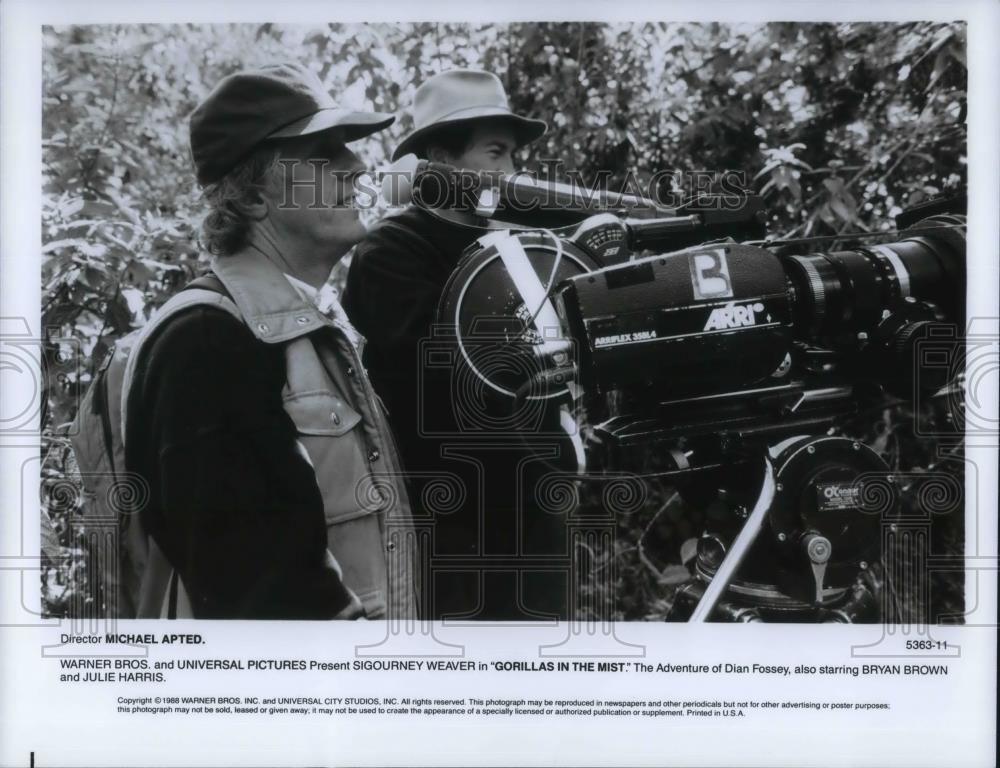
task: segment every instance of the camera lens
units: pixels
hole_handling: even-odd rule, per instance
[[[862,251],[844,251],[840,252],[787,256],[784,261],[790,277],[796,288],[796,323],[799,328],[808,329],[812,335],[821,336],[869,327],[880,319],[882,308],[890,302],[886,276],[874,257]]]
[[[870,329],[877,325],[886,309],[892,310],[909,297],[935,304],[949,318],[961,321],[963,317],[965,268],[964,263],[965,238],[963,232],[964,216],[939,216],[920,221],[909,230],[913,235],[897,242],[865,246],[855,250],[783,257],[782,261],[793,287],[794,301],[793,313],[798,336],[807,338],[828,336]]]

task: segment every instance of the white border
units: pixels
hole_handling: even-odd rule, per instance
[[[383,764],[657,764],[992,765],[996,717],[996,629],[942,629],[937,635],[962,645],[962,656],[947,680],[870,679],[838,684],[843,695],[894,698],[892,717],[860,719],[791,717],[726,724],[725,730],[684,720],[681,728],[664,721],[490,720],[463,729],[450,720],[265,721],[251,725],[235,720],[114,717],[106,689],[61,687],[52,682],[53,665],[38,654],[58,629],[0,628],[0,765],[27,765],[29,749],[38,752],[38,765]],[[0,315],[39,318],[41,24],[196,22],[475,20],[640,20],[699,21],[968,19],[970,74],[969,250],[976,274],[969,282],[969,316],[997,316],[997,247],[1000,165],[996,76],[1000,69],[996,38],[1000,6],[989,2],[696,3],[582,2],[563,4],[516,0],[471,8],[468,2],[348,4],[325,2],[105,2],[2,0],[0,12]],[[880,627],[692,627],[630,623],[617,628],[620,639],[648,645],[650,659],[698,663],[707,659],[779,662],[794,648],[797,659],[841,664],[845,646],[876,639]],[[522,674],[392,678],[374,673],[311,682],[338,695],[392,694],[408,688],[423,696],[435,691],[459,695],[479,685],[486,695],[523,695],[549,687],[571,696],[648,694],[649,679],[582,675],[554,679]],[[10,563],[28,563],[38,538],[36,510],[27,505],[23,530],[19,512],[37,487],[37,467],[30,463],[31,450],[0,438],[0,563],[1,617],[9,617],[21,601],[38,603],[38,583],[30,570],[23,584]],[[237,623],[190,626],[208,637],[215,656],[243,656],[268,651],[278,657],[341,658],[357,643],[378,641],[379,625]],[[470,659],[530,659],[537,644],[561,636],[550,628],[491,628],[486,631],[449,629],[441,637],[468,644]],[[969,445],[979,465],[979,541],[968,541],[968,551],[996,558],[996,449]],[[284,694],[307,689],[301,677],[205,678],[181,685],[183,692],[234,693],[257,691],[263,683]],[[661,693],[761,692],[761,684],[747,679],[705,680],[680,676],[655,680]],[[996,615],[996,571],[982,572],[977,599]],[[27,393],[14,387],[0,395],[19,399]],[[778,697],[784,683],[763,686]]]

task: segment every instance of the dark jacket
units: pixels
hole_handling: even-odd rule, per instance
[[[413,576],[390,577],[387,551],[396,549],[388,521],[409,522],[409,511],[392,440],[348,335],[296,292],[276,267],[259,252],[250,251],[216,260],[215,270],[244,318],[242,322],[221,309],[196,307],[180,311],[143,345],[129,392],[125,436],[126,468],[147,478],[151,494],[141,513],[142,524],[180,575],[197,618],[330,619],[348,604],[353,589],[371,617],[382,615],[398,598],[396,614],[413,615]]]
[[[461,387],[456,387],[456,366],[441,363],[455,347],[446,327],[435,330],[435,313],[443,289],[465,248],[486,232],[448,223],[414,206],[379,222],[355,250],[347,280],[343,304],[352,322],[366,338],[364,359],[372,382],[385,402],[412,489],[415,514],[435,520],[431,555],[432,617],[458,614],[483,619],[516,619],[566,615],[567,571],[551,570],[553,560],[567,556],[565,516],[539,510],[534,497],[538,478],[552,469],[535,459],[565,453],[564,446],[553,446],[552,439],[536,439],[531,435],[463,434],[456,415],[463,406]],[[434,497],[445,485],[457,488],[458,497]]]

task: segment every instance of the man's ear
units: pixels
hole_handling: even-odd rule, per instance
[[[255,188],[250,191],[240,200],[234,201],[233,205],[245,216],[255,221],[263,220],[268,215],[270,202],[263,189]]]

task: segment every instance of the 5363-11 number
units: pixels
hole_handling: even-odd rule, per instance
[[[946,649],[948,646],[947,641],[919,640],[907,640],[905,644],[906,650],[931,650]]]

